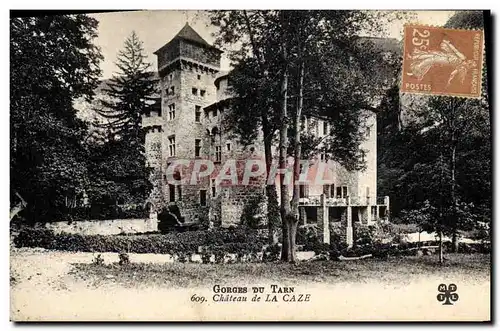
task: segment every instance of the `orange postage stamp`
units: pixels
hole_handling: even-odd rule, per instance
[[[420,25],[406,25],[404,32],[404,47],[402,80],[401,91],[405,93],[415,93],[433,95],[444,95],[462,97],[478,98],[481,94],[483,57],[483,31],[477,30],[462,30]]]

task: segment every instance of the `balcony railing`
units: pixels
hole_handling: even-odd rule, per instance
[[[372,205],[389,206],[389,196],[379,197],[367,197],[359,196],[349,197],[344,198],[333,198],[325,197],[325,206],[367,206]],[[322,195],[313,195],[299,199],[299,204],[305,206],[322,206]]]

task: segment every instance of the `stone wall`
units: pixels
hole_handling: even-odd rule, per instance
[[[71,222],[66,221],[62,222],[56,222],[46,223],[45,227],[52,230],[57,233],[62,233],[60,232],[87,235],[94,235],[98,234],[103,235],[114,235],[122,233],[132,234],[137,233],[154,232],[158,231],[158,220],[153,216],[152,218],[142,219],[128,219],[106,220],[75,221]]]

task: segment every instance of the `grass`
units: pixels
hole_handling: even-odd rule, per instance
[[[324,283],[359,282],[381,281],[386,282],[407,282],[413,277],[426,276],[439,276],[459,274],[464,275],[469,279],[485,279],[490,277],[490,255],[474,254],[446,254],[447,259],[443,265],[439,265],[436,255],[420,257],[392,257],[386,260],[369,259],[354,261],[330,261],[300,262],[294,265],[283,263],[264,263],[210,264],[180,263],[152,264],[135,263],[125,266],[121,266],[116,263],[107,265],[85,264],[75,264],[72,272],[77,278],[89,281],[96,287],[110,282],[127,287],[148,286],[173,287],[183,288],[206,285],[212,285],[222,280],[226,283],[237,284],[241,282],[277,282],[291,284],[309,283],[313,282]]]

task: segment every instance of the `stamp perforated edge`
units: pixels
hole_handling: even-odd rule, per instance
[[[427,24],[411,23],[407,23],[403,25],[403,51],[402,55],[403,59],[401,64],[400,91],[401,94],[412,94],[432,96],[444,96],[462,99],[482,99],[483,89],[483,82],[485,78],[486,74],[486,69],[485,65],[486,61],[485,36],[485,29],[466,29],[448,28],[441,26],[431,25]],[[463,31],[480,32],[482,35],[482,41],[481,48],[482,46],[481,77],[481,83],[480,83],[478,96],[474,96],[469,94],[462,94],[454,93],[456,94],[437,93],[415,92],[402,91],[402,86],[404,74],[404,56],[406,53],[405,32],[407,27],[424,27],[438,29],[443,29],[455,31]]]

